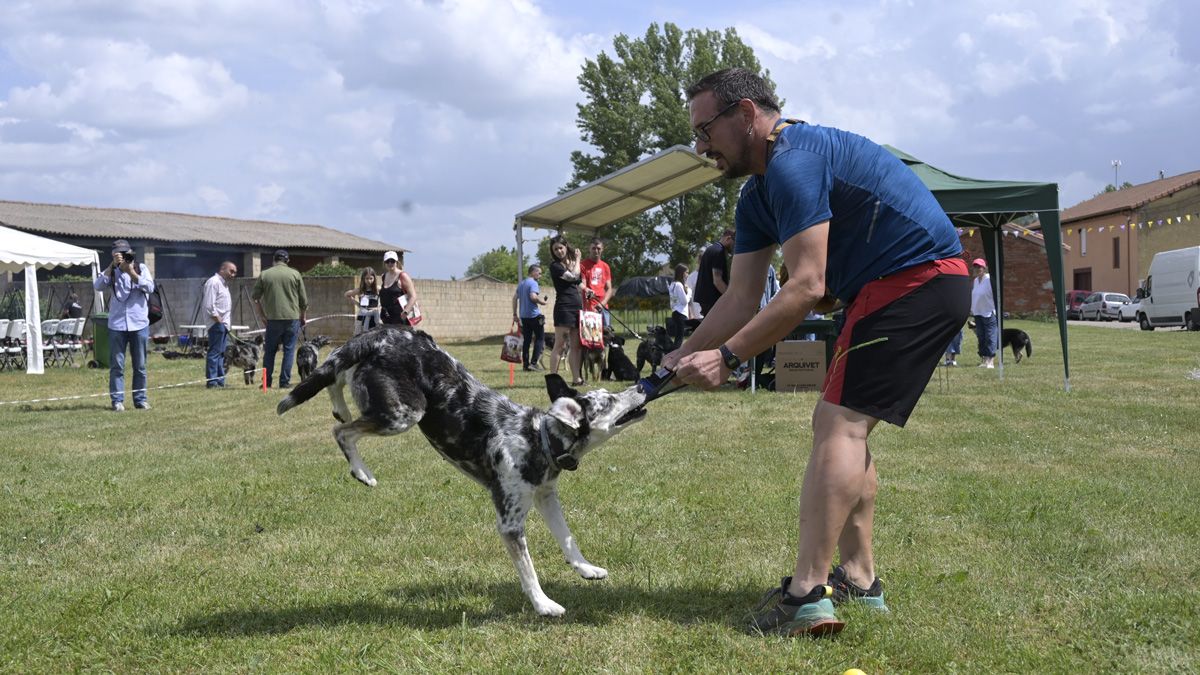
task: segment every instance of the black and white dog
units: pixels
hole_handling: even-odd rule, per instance
[[[250,385],[254,383],[261,359],[263,337],[260,333],[253,342],[239,339],[231,335],[225,351],[225,360],[227,372],[236,368],[242,372],[245,384]]]
[[[497,528],[519,576],[522,588],[540,616],[561,616],[565,609],[542,592],[526,543],[525,524],[530,507],[535,506],[555,536],[568,563],[585,579],[605,579],[607,570],[590,564],[582,555],[566,523],[557,494],[557,480],[562,470],[574,470],[585,453],[644,417],[646,397],[634,386],[616,394],[597,389],[581,394],[568,386],[558,374],[545,376],[551,404],[547,412],[517,404],[480,383],[459,362],[437,346],[425,332],[386,326],[358,335],[331,353],[327,360],[277,405],[280,415],[329,388],[336,424],[332,432],[351,468],[351,476],[368,486],[378,483],[359,455],[356,442],[364,435],[386,436],[402,433],[416,425],[442,456],[488,491],[497,512]],[[347,384],[361,415],[355,420],[342,392]]]
[[[297,349],[296,360],[298,371],[301,378],[306,378],[316,369],[319,359],[319,349],[329,344],[331,340],[328,336],[323,335],[319,335],[315,337],[307,340]]]
[[[1031,356],[1032,352],[1032,342],[1030,337],[1025,331],[1014,328],[1004,328],[1002,332],[1001,350],[1011,346],[1016,363],[1020,363],[1022,359],[1021,351],[1024,350],[1026,356]]]

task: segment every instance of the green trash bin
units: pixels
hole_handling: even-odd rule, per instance
[[[109,337],[107,322],[108,317],[107,313],[101,312],[95,314],[91,317],[93,333],[93,357],[100,368],[110,368],[109,360],[110,356]]]

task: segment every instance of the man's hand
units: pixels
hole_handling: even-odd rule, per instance
[[[707,390],[715,389],[722,385],[729,377],[730,371],[725,365],[719,350],[706,350],[685,356],[678,361],[678,366],[675,370],[676,377],[685,383]],[[664,357],[664,365],[667,363]]]

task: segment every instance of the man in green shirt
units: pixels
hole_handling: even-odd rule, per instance
[[[279,381],[279,388],[290,388],[291,373],[295,357],[296,342],[301,328],[306,323],[307,297],[302,278],[299,272],[288,265],[289,257],[287,250],[275,251],[273,267],[263,271],[256,281],[252,294],[259,317],[266,325],[266,332],[263,363],[266,369],[266,386],[272,387],[275,355],[282,342],[283,356]]]

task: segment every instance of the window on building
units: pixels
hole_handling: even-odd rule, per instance
[[[1115,236],[1112,240],[1113,264],[1113,269],[1120,269],[1120,238]]]

